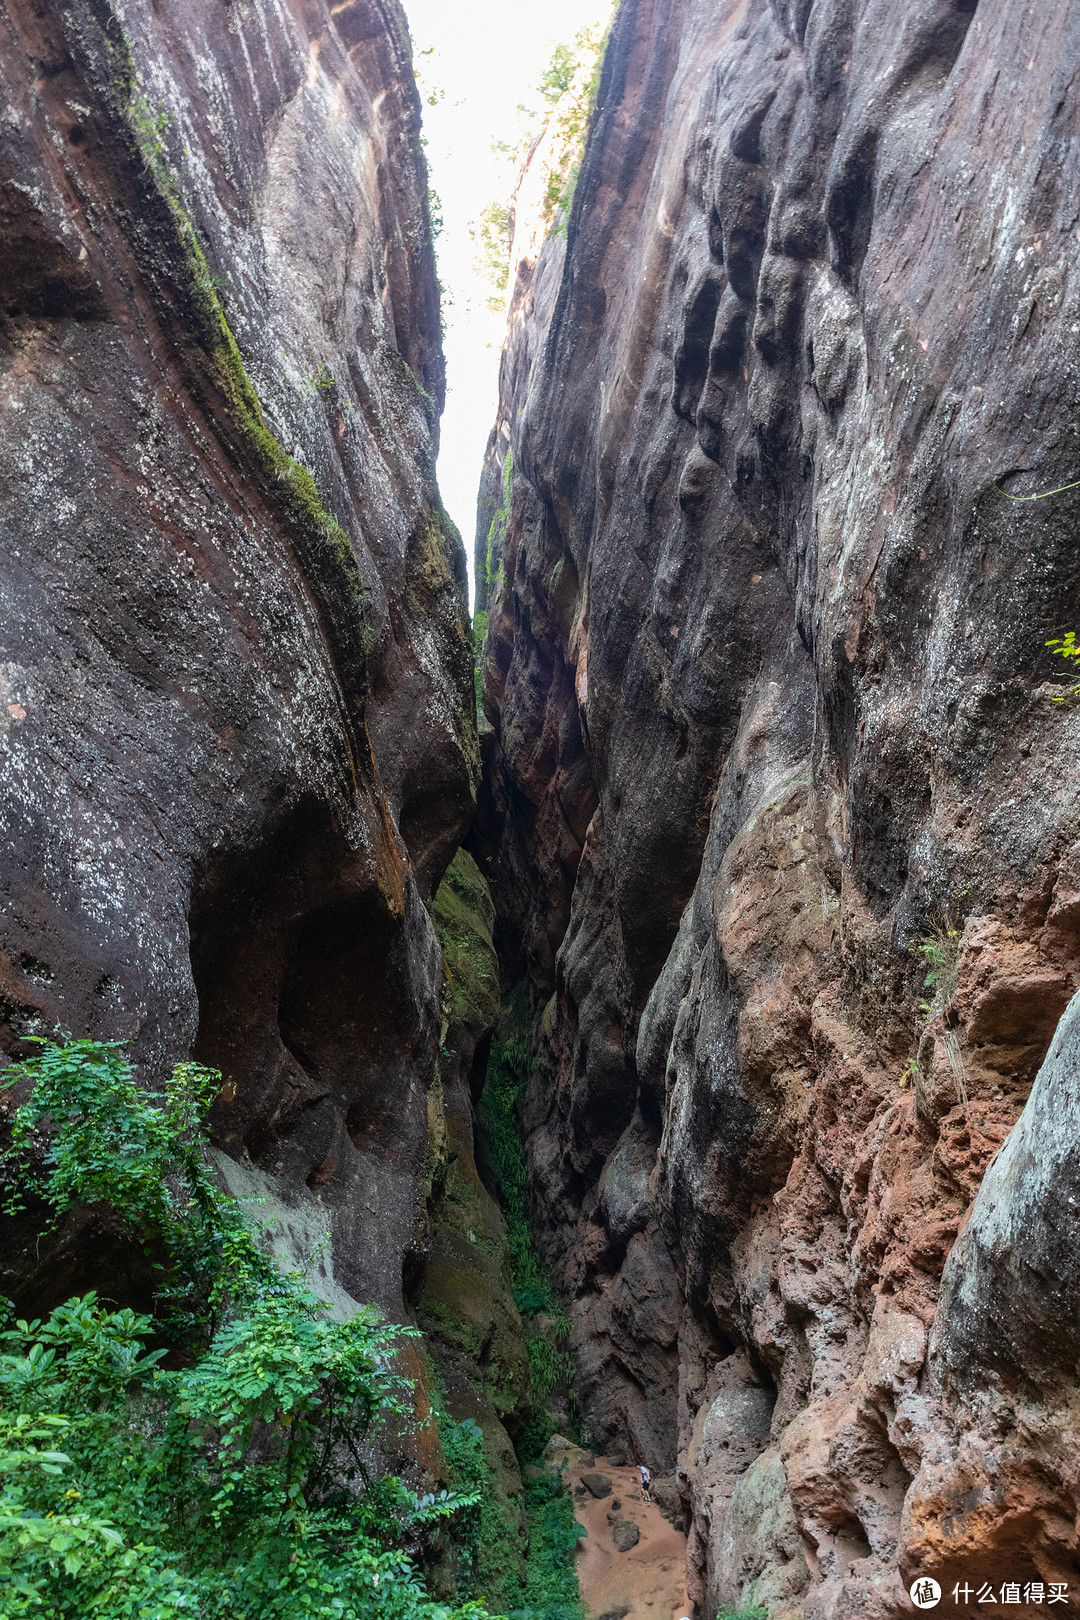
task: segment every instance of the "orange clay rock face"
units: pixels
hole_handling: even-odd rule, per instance
[[[484,779],[474,847],[494,893],[503,970],[527,983],[539,1057],[524,1109],[539,1233],[566,1302],[586,1432],[606,1457],[675,1473],[688,1521],[687,1592],[700,1609],[766,1603],[774,1620],[879,1620],[913,1613],[906,1587],[922,1571],[952,1582],[1069,1581],[1080,1594],[1076,1275],[1080,1118],[1071,998],[1080,983],[1077,710],[1050,701],[1048,638],[1075,624],[1076,494],[1016,507],[993,484],[1030,494],[1076,477],[1080,285],[1075,233],[1078,23],[1074,5],[934,0],[900,10],[874,0],[622,0],[568,223],[518,269],[481,511],[489,625],[484,664]]]

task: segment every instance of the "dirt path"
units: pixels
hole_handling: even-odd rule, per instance
[[[693,1614],[685,1590],[686,1537],[662,1516],[658,1505],[643,1502],[637,1469],[610,1465],[606,1460],[566,1443],[550,1449],[549,1461],[555,1466],[565,1465],[565,1476],[573,1495],[576,1518],[589,1532],[578,1544],[577,1562],[579,1586],[587,1614],[597,1620],[676,1620]]]

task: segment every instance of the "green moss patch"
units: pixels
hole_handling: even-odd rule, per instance
[[[449,978],[446,1011],[448,1039],[457,1025],[479,1034],[495,1025],[499,1001],[499,968],[492,940],[494,910],[485,880],[475,862],[464,850],[458,850],[432,903],[432,914]]]
[[[524,1040],[492,1043],[485,1085],[478,1112],[484,1144],[496,1180],[499,1202],[507,1228],[507,1248],[514,1298],[523,1317],[534,1411],[528,1428],[518,1444],[519,1454],[528,1459],[537,1457],[562,1419],[545,1409],[545,1401],[558,1390],[566,1390],[572,1402],[573,1368],[565,1346],[570,1324],[554,1293],[549,1274],[535,1246],[529,1218],[527,1169],[523,1142],[516,1114],[517,1100],[528,1081],[532,1064]]]

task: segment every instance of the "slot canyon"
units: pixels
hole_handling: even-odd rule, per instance
[[[894,1620],[932,1577],[943,1613],[1080,1615],[1080,714],[1068,667],[1052,645],[1080,629],[1080,8],[1069,0],[619,0],[597,66],[586,137],[553,215],[553,142],[532,144],[513,201],[497,414],[478,481],[474,590],[436,481],[446,378],[421,103],[399,0],[0,0],[0,1615],[577,1618],[584,1611],[528,1574],[544,1513],[630,1538],[587,1481],[652,1471],[658,1546],[684,1585],[670,1619]],[[192,1388],[243,1342],[241,1293],[217,1284],[203,1327],[177,1337],[162,1303],[175,1229],[156,1215],[149,1239],[104,1180],[58,1202],[57,1167],[69,1163],[56,1104],[28,1129],[43,1052],[122,1053],[136,1091],[158,1098],[173,1074],[218,1073],[200,1149],[163,1177],[174,1220],[182,1178],[247,1211],[342,1331],[371,1308],[407,1332],[393,1353],[404,1394],[357,1460],[363,1491],[332,1441],[304,1512],[343,1513],[378,1490],[374,1476],[404,1480],[421,1516],[393,1552],[421,1595],[180,1599],[189,1553],[163,1530],[159,1607],[128,1607],[113,1566],[143,1546],[70,1485],[68,1509],[40,1495],[69,1463],[68,1407],[35,1403],[25,1325],[90,1294],[110,1311],[144,1313],[165,1384],[148,1383],[123,1421],[151,1447],[154,1389]],[[250,1471],[287,1452],[285,1405],[267,1393],[250,1419]],[[33,1563],[43,1523],[101,1546]],[[593,1620],[670,1620],[662,1597]],[[217,1490],[228,1447],[192,1455]]]

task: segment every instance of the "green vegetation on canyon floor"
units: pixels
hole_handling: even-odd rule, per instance
[[[452,1531],[454,1576],[458,1593],[537,1620],[577,1620],[580,1615],[574,1555],[579,1536],[570,1499],[561,1481],[537,1464],[552,1432],[574,1426],[568,1404],[573,1374],[565,1347],[568,1324],[534,1244],[529,1219],[527,1167],[516,1105],[533,1067],[520,1010],[512,998],[500,1009],[498,965],[492,943],[493,910],[486,882],[469,854],[457,852],[430,907],[445,965],[443,1060],[449,1065],[472,1061],[477,1042],[498,1024],[500,1035],[491,1041],[475,1130],[451,1126],[441,1199],[416,1317],[430,1344],[431,1398],[452,1485],[477,1499],[455,1519]],[[477,1174],[474,1150],[485,1170]]]
[[[444,1451],[459,1488],[418,1494],[395,1477],[377,1475],[374,1448],[402,1433],[413,1413],[411,1384],[397,1369],[397,1351],[410,1330],[386,1325],[367,1307],[346,1321],[331,1319],[298,1272],[281,1271],[237,1202],[220,1191],[208,1170],[206,1122],[221,1076],[193,1064],[179,1065],[161,1098],[142,1090],[119,1046],[85,1040],[47,1044],[7,1082],[30,1090],[12,1120],[5,1212],[19,1216],[44,1203],[47,1220],[59,1221],[75,1207],[107,1208],[120,1220],[124,1238],[156,1280],[152,1314],[107,1308],[93,1293],[69,1300],[38,1321],[6,1319],[0,1344],[0,1617],[35,1615],[45,1620],[167,1620],[186,1615],[225,1620],[477,1620],[488,1611],[481,1599],[453,1606],[431,1601],[414,1562],[424,1531],[445,1522],[465,1545],[497,1541],[501,1526],[476,1425],[454,1421],[434,1403]],[[579,1620],[573,1553],[578,1535],[570,1499],[553,1475],[526,1482],[530,1548],[521,1611],[542,1620]],[[510,1189],[514,1273],[524,1309],[554,1308],[518,1202],[520,1140],[507,1112],[524,1076],[520,1052],[497,1057],[491,1103],[500,1185]],[[538,1329],[528,1339],[536,1389],[549,1392],[565,1358]]]
[[[8,1323],[0,1359],[0,1614],[58,1620],[170,1620],[180,1616],[338,1620],[474,1620],[481,1606],[450,1607],[430,1601],[409,1555],[423,1528],[471,1510],[476,1494],[443,1490],[419,1496],[394,1477],[374,1477],[374,1445],[408,1422],[410,1387],[394,1364],[401,1333],[364,1308],[347,1321],[329,1319],[298,1273],[284,1274],[264,1251],[238,1204],[218,1190],[205,1165],[206,1117],[220,1079],[211,1071],[181,1064],[162,1098],[142,1091],[117,1046],[79,1041],[44,1048],[16,1074],[33,1092],[14,1115],[7,1212],[42,1198],[58,1218],[75,1205],[110,1206],[158,1279],[153,1315],[104,1308],[93,1294],[67,1301],[43,1320]],[[29,1183],[29,1162],[44,1155],[45,1173]]]
[[[548,1272],[534,1245],[528,1210],[528,1175],[523,1145],[515,1113],[516,1102],[528,1080],[531,1064],[525,1040],[494,1041],[479,1110],[480,1122],[507,1229],[508,1256],[515,1301],[523,1318],[535,1415],[517,1448],[524,1461],[536,1461],[555,1427],[546,1407],[549,1400],[558,1389],[572,1390],[573,1369],[565,1345],[570,1325],[554,1294]]]

